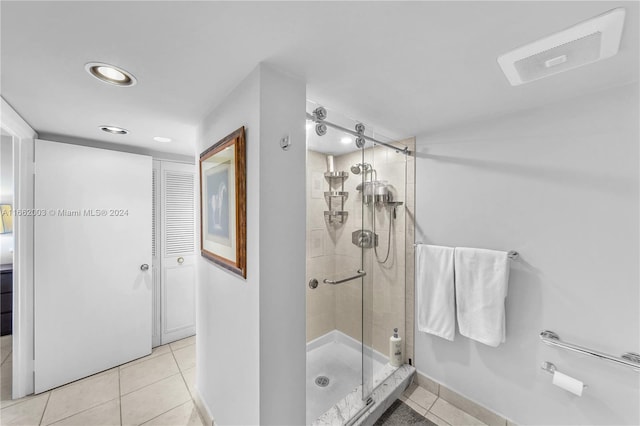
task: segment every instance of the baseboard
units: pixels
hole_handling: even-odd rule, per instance
[[[498,413],[454,391],[429,377],[420,371],[416,371],[416,381],[418,385],[435,394],[452,405],[464,411],[490,426],[497,426],[514,425],[514,423]]]
[[[214,419],[210,411],[207,406],[202,399],[196,386],[193,393],[193,399],[196,407],[203,421],[206,426],[215,426]]]

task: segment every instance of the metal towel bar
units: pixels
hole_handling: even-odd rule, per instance
[[[516,251],[512,250],[510,251],[509,251],[507,255],[509,259],[514,260],[515,260],[519,257],[519,253]],[[417,242],[412,245],[415,247],[416,247],[419,245],[425,244],[421,242]]]
[[[564,342],[560,339],[559,335],[552,331],[545,330],[540,333],[539,336],[543,343],[578,353],[587,355],[612,362],[621,365],[628,367],[640,372],[640,355],[635,353],[628,352],[619,357],[607,354],[570,343]]]
[[[357,270],[357,275],[345,278],[340,280],[335,280],[325,279],[322,281],[326,284],[339,284],[356,279],[361,277],[366,276],[366,272],[363,270]]]

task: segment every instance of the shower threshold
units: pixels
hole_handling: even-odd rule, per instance
[[[370,398],[373,402],[365,404],[362,400],[362,385],[359,386],[312,423],[312,426],[329,425],[372,426],[382,415],[402,394],[408,388],[415,373],[415,367],[405,364],[398,368],[388,365],[384,367],[390,375],[375,388]]]

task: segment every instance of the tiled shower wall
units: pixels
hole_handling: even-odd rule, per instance
[[[385,180],[393,186],[396,199],[405,203],[397,209],[397,218],[391,222],[392,210],[385,207],[365,206],[365,213],[362,217],[362,197],[356,187],[362,180],[361,175],[355,175],[349,171],[352,165],[362,162],[362,153],[359,151],[335,157],[335,170],[350,172],[343,188],[350,193],[344,208],[350,213],[344,224],[328,224],[324,218],[323,211],[328,209],[323,193],[329,189],[329,184],[323,175],[326,170],[326,155],[308,150],[307,184],[308,188],[307,230],[309,246],[307,254],[307,279],[316,278],[320,281],[328,276],[345,277],[355,273],[360,267],[362,254],[359,248],[352,244],[352,232],[363,228],[373,230],[371,209],[376,209],[376,219],[375,230],[379,237],[378,256],[382,260],[386,254],[389,225],[392,223],[392,241],[390,259],[384,264],[378,262],[372,249],[364,249],[364,266],[367,273],[364,284],[369,293],[365,293],[365,323],[373,322],[373,329],[365,333],[364,342],[388,357],[389,341],[393,328],[397,327],[405,343],[405,361],[413,357],[413,345],[414,233],[415,163],[413,155],[407,156],[384,147],[379,146],[365,150],[364,161],[372,164],[376,170],[378,180]],[[307,289],[307,342],[336,329],[362,342],[363,303],[360,279],[336,286],[320,284],[315,290]],[[406,146],[413,152],[415,148],[415,139],[411,138],[400,142],[399,146]],[[334,186],[333,190],[341,189]]]
[[[327,208],[323,193],[329,188],[324,176],[326,169],[326,155],[310,150],[307,153],[307,255],[306,260],[307,282],[314,277],[320,282],[329,274],[333,274],[335,267],[335,247],[330,237],[323,213]],[[335,288],[331,285],[320,284],[316,289],[306,288],[306,330],[307,342],[317,338],[335,329],[336,323]]]

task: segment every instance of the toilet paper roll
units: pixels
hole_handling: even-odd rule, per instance
[[[553,384],[576,395],[581,396],[584,388],[583,382],[562,373],[555,371],[553,375]]]

